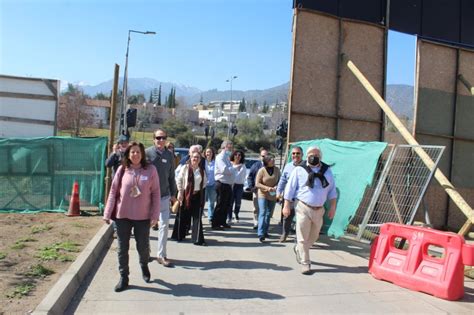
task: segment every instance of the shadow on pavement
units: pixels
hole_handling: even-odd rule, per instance
[[[183,260],[173,260],[173,263],[178,267],[182,267],[186,269],[213,270],[211,269],[263,269],[267,270],[268,269],[280,271],[288,271],[293,269],[285,266],[281,266],[271,263],[266,263],[253,261],[231,260],[215,261],[203,262]]]
[[[341,265],[330,264],[312,261],[311,263],[312,269],[315,273],[363,273],[367,274],[368,272],[368,267],[364,266],[353,266],[353,267]],[[324,267],[322,269],[318,268],[320,267]]]
[[[243,289],[231,289],[225,288],[205,287],[201,285],[191,284],[171,284],[157,279],[152,282],[165,287],[165,289],[159,288],[139,287],[141,286],[130,285],[129,290],[136,289],[153,292],[161,294],[167,294],[179,297],[189,296],[192,297],[214,298],[227,299],[254,299],[275,300],[284,299],[285,297],[281,295],[263,291]]]

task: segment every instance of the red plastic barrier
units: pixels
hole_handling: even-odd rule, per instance
[[[409,226],[392,223],[385,223],[380,229],[380,234],[372,245],[369,263],[369,271],[375,278],[388,281],[406,288],[431,294],[437,297],[449,300],[458,300],[464,296],[464,265],[474,265],[474,246],[465,244],[464,238],[458,234],[419,227]],[[438,258],[430,255],[429,250],[436,248],[442,251],[442,257]],[[396,247],[400,240],[407,240],[403,250]]]

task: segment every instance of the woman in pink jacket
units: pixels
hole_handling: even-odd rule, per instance
[[[117,229],[118,251],[118,255],[120,279],[118,283],[115,287],[115,291],[118,292],[125,290],[128,286],[129,280],[129,245],[132,228],[133,228],[143,279],[148,283],[151,277],[148,265],[150,249],[149,241],[150,227],[158,222],[160,205],[160,189],[158,175],[157,171],[155,167],[147,163],[143,144],[136,142],[132,142],[126,150],[122,161],[122,165],[118,168],[111,187],[104,213],[104,220],[108,225],[112,219],[115,221]]]

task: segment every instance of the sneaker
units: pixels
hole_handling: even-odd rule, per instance
[[[227,224],[229,225],[233,223],[233,219],[231,217],[229,220],[228,218]]]
[[[311,273],[311,265],[309,264],[304,264],[306,265],[302,265],[301,272],[302,274],[306,275],[310,275]]]
[[[258,225],[253,225],[253,229],[256,230],[258,227]]]
[[[172,263],[166,258],[165,257],[161,258],[162,257],[157,257],[157,259],[158,263],[164,266],[165,267],[172,267]]]
[[[297,250],[297,245],[295,244],[293,248],[293,252],[294,251],[297,263],[301,264],[301,259],[298,249]]]
[[[264,243],[265,239],[265,237],[261,236],[260,238],[259,236],[259,241],[262,243]]]

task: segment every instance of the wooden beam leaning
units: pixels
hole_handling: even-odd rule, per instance
[[[411,145],[420,145],[402,123],[386,102],[382,98],[356,66],[345,55],[341,55],[343,61],[362,85],[377,103],[381,108],[406,141]],[[464,214],[468,220],[459,232],[459,234],[467,232],[472,224],[474,223],[474,211],[459,193],[455,189],[454,187],[442,172],[438,168],[435,173],[435,177],[440,184],[444,189],[451,199]],[[419,147],[415,147],[414,150],[419,156],[428,168],[433,168],[434,163],[425,151]]]
[[[119,65],[115,63],[114,70],[114,77],[113,88],[111,98],[111,107],[109,115],[109,119],[110,125],[109,133],[107,159],[113,151],[114,139],[115,127],[116,111],[116,107],[118,90],[119,72]],[[106,204],[111,184],[112,176],[112,172],[111,168],[107,168],[106,176],[105,180],[106,184],[105,191],[104,202]]]
[[[459,74],[458,77],[459,80],[463,83],[465,87],[469,90],[470,94],[474,96],[474,88],[465,77],[461,74]]]

